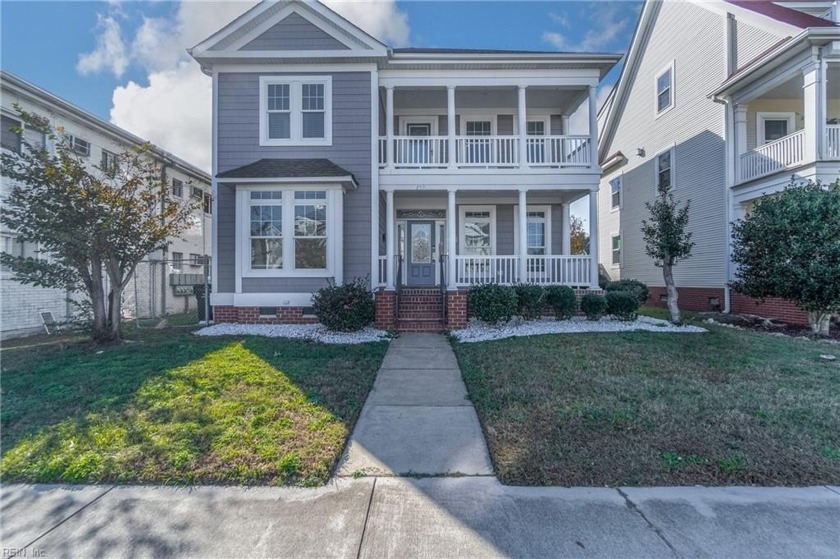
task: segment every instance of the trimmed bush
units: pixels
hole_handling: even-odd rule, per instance
[[[556,320],[566,320],[571,318],[575,313],[577,309],[577,298],[573,289],[568,286],[551,286],[546,289],[546,303],[553,309]]]
[[[611,291],[606,294],[607,309],[607,313],[614,316],[616,319],[624,321],[634,321],[637,317],[637,311],[640,305],[636,296],[632,293],[628,291]]]
[[[333,285],[320,289],[313,297],[313,310],[320,323],[328,329],[334,331],[347,332],[358,331],[375,321],[375,306],[373,294],[369,289],[369,281],[364,278],[356,278],[350,283],[343,285]]]
[[[515,287],[505,286],[492,283],[471,287],[468,293],[468,306],[472,314],[478,319],[491,324],[509,321],[517,312],[517,294]]]
[[[546,302],[546,295],[545,290],[542,286],[530,284],[520,284],[515,287],[517,296],[518,314],[528,320],[535,320],[541,318]]]
[[[635,279],[623,279],[618,281],[610,282],[604,289],[608,292],[619,292],[623,291],[632,293],[641,306],[647,302],[649,295],[649,290],[647,285],[640,281]]]
[[[593,293],[588,293],[581,298],[580,305],[581,310],[589,320],[595,321],[599,320],[603,316],[607,309],[607,301],[605,297],[601,295]]]

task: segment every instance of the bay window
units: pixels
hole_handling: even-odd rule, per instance
[[[259,187],[240,190],[237,203],[242,205],[238,213],[240,221],[239,229],[244,240],[240,245],[241,254],[239,265],[243,276],[308,277],[334,277],[340,264],[340,243],[342,192],[340,188],[331,188],[326,186],[286,187]]]
[[[332,104],[331,93],[331,76],[261,76],[260,81],[260,145],[331,145]]]

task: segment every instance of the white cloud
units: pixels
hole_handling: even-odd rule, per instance
[[[120,12],[138,6],[114,3],[108,16],[99,16],[102,22],[96,50],[80,58],[79,71],[83,73],[110,71],[120,78],[130,63],[142,67],[147,73],[147,86],[132,81],[114,90],[110,121],[209,171],[211,156],[211,120],[212,84],[186,52],[256,4],[252,1],[210,2],[188,0],[180,2],[174,19],[144,17],[130,41],[124,42],[117,18]],[[395,0],[357,1],[351,0],[326,0],[330,7],[375,37],[392,46],[401,46],[409,43],[410,31],[407,15],[398,8]],[[110,51],[105,45],[115,45],[120,57],[114,60],[107,58]]]
[[[589,104],[587,100],[569,117],[569,126],[571,134],[588,134],[589,126]],[[596,106],[599,111],[609,95],[614,85],[603,85],[596,91]]]
[[[119,22],[111,15],[107,16],[99,15],[97,27],[100,31],[94,51],[80,55],[77,65],[77,69],[82,75],[108,70],[118,77],[122,76],[129,64],[129,54],[122,38],[122,31]]]
[[[594,8],[587,7],[587,11],[583,12],[583,17],[590,22],[590,29],[584,34],[583,38],[577,41],[570,39],[568,35],[555,31],[544,31],[541,37],[543,41],[550,44],[558,50],[582,52],[602,51],[613,47],[624,38],[624,32],[629,31],[636,12],[627,10],[627,5],[620,2],[601,2],[596,4]],[[564,15],[557,13],[549,13],[550,19],[563,28],[567,28],[570,23]],[[622,50],[627,45],[621,45]]]

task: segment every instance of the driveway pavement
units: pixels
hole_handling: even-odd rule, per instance
[[[837,558],[840,551],[840,488],[815,487],[805,488],[530,488],[501,486],[493,477],[433,478],[384,478],[338,479],[318,489],[205,487],[195,488],[145,487],[88,487],[12,485],[0,489],[3,549],[26,549],[26,557],[67,558],[102,557],[246,557],[385,558],[589,557],[804,558]]]

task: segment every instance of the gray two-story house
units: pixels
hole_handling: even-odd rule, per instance
[[[597,161],[596,86],[620,57],[612,54],[389,48],[322,4],[292,0],[261,3],[192,49],[191,54],[213,80],[214,265],[212,302],[218,322],[309,322],[312,293],[326,285],[366,277],[376,294],[378,327],[411,330],[435,330],[462,326],[466,320],[466,289],[481,282],[566,284],[584,291],[598,286],[598,256],[570,254],[570,203],[588,195],[596,203],[601,170]],[[590,116],[586,134],[570,134],[569,117],[586,103]],[[591,204],[592,246],[597,246],[597,203]]]

